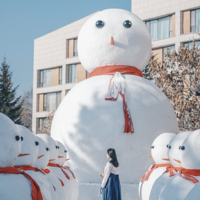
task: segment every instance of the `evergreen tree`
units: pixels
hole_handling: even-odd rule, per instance
[[[5,114],[17,124],[21,124],[21,119],[20,115],[22,111],[22,106],[23,102],[19,102],[21,98],[21,96],[20,96],[16,98],[16,91],[18,87],[13,88],[12,77],[12,72],[10,71],[10,67],[6,62],[6,57],[4,57],[3,61],[0,67],[0,112]]]

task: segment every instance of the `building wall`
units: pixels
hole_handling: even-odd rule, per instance
[[[175,44],[175,47],[177,51],[179,47],[183,42],[190,41],[194,38],[196,39],[200,38],[197,34],[191,33],[189,33],[183,34],[183,12],[189,10],[195,9],[196,8],[200,8],[200,1],[198,0],[132,0],[132,4],[131,9],[133,13],[137,15],[144,21],[146,21],[166,16],[171,14],[175,14],[175,36],[170,37],[168,38],[157,40],[152,42],[152,48],[154,49],[162,47],[170,46]]]
[[[34,56],[33,79],[33,112],[32,127],[34,133],[37,133],[36,127],[38,126],[37,122],[39,118],[45,118],[47,115],[47,111],[42,111],[41,105],[38,103],[43,101],[43,94],[47,93],[56,92],[61,92],[61,101],[67,93],[71,88],[78,83],[66,83],[66,65],[71,64],[80,63],[78,56],[70,57],[68,47],[70,39],[77,38],[80,30],[82,26],[85,22],[91,15],[70,24],[61,28],[41,37],[34,40]],[[62,67],[62,84],[56,86],[56,80],[52,81],[54,86],[44,87],[38,87],[39,75],[39,70],[50,69],[57,67]],[[78,77],[79,75],[78,81],[82,80],[86,77],[84,68],[80,65],[76,68],[78,68]],[[55,69],[52,78],[57,76],[57,72]]]

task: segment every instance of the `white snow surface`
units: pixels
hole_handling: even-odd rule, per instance
[[[85,80],[73,87],[71,91],[65,97],[61,103],[55,114],[52,125],[51,134],[54,139],[63,143],[68,150],[70,159],[69,165],[75,172],[78,182],[93,183],[100,183],[101,181],[98,174],[102,173],[106,163],[106,150],[111,147],[116,149],[120,165],[120,179],[122,183],[133,184],[138,184],[141,177],[152,163],[154,162],[146,157],[150,152],[150,147],[154,139],[160,134],[166,132],[178,133],[178,126],[174,111],[168,99],[156,85],[145,79],[137,76],[127,75],[122,75],[126,80],[126,96],[132,119],[135,132],[132,134],[123,133],[124,129],[124,122],[123,103],[120,95],[117,101],[106,101],[105,98],[111,76],[107,75],[103,75],[90,78]]]

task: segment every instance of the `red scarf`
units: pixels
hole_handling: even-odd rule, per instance
[[[75,175],[74,174],[71,170],[70,167],[66,166],[65,166],[62,168],[69,170],[71,173],[74,179],[75,179]]]
[[[48,168],[44,169],[42,170],[47,174],[51,172]],[[60,181],[62,186],[64,186],[64,184],[62,180],[57,177],[59,181]]]
[[[105,66],[97,68],[90,73],[88,77],[89,78],[94,77],[92,76],[107,75],[112,75],[112,77],[110,80],[110,85],[109,83],[108,90],[109,98],[105,98],[105,100],[114,101],[116,101],[118,97],[118,94],[120,94],[123,100],[123,107],[125,122],[124,129],[124,133],[134,133],[133,123],[132,120],[130,112],[127,103],[126,96],[125,79],[121,76],[124,74],[136,75],[137,76],[143,77],[142,71],[132,66],[113,65],[111,66]],[[121,81],[115,81],[115,76],[119,80],[120,77]],[[122,87],[121,87],[124,83],[124,87],[122,91]],[[117,97],[116,95],[116,91],[113,90],[117,90]],[[118,74],[119,72],[120,74],[120,75]]]
[[[16,166],[14,167],[25,171],[28,170],[35,171],[36,172],[40,172],[44,174],[45,175],[44,171],[38,168],[33,167],[29,165],[24,165],[20,166]]]
[[[10,167],[6,167],[4,168],[0,168],[0,173],[5,174],[20,174],[24,175],[28,180],[29,178],[30,184],[31,182],[32,191],[31,196],[32,194],[32,200],[43,200],[42,194],[39,186],[35,180],[30,176],[22,170],[18,169],[20,168]]]
[[[60,168],[63,173],[66,177],[68,179],[70,179],[69,175],[65,172],[66,171],[62,169],[64,169],[64,167],[57,164],[51,163],[49,163],[48,166],[52,167],[56,167]]]
[[[173,167],[170,169],[166,168],[168,169],[163,173],[165,173],[169,172],[169,177],[170,177],[174,176],[178,171],[180,174],[180,176],[186,180],[187,180],[195,184],[196,183],[200,181],[193,176],[200,176],[200,170],[196,169],[187,169],[180,167]]]
[[[143,179],[144,181],[149,181],[148,180],[150,176],[153,171],[154,170],[160,167],[169,167],[169,169],[172,165],[170,163],[167,163],[163,164],[154,164],[149,171],[149,169],[148,169],[143,176],[141,180],[142,183]],[[145,178],[145,180],[144,179]]]

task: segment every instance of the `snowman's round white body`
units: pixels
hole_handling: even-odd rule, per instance
[[[153,83],[139,76],[115,72],[114,77],[111,75],[103,75],[105,70],[101,75],[97,75],[83,81],[75,86],[67,95],[61,103],[55,114],[52,125],[51,134],[53,138],[63,143],[68,148],[70,157],[72,158],[69,164],[74,171],[78,181],[84,183],[100,183],[101,179],[97,175],[102,172],[106,163],[106,150],[111,147],[116,149],[121,169],[120,174],[121,183],[132,184],[138,184],[141,177],[146,170],[153,162],[146,159],[152,141],[160,134],[164,132],[169,132],[178,133],[178,128],[177,121],[172,107],[169,101],[162,91]],[[80,60],[83,66],[88,71],[93,73],[95,69],[106,69],[100,67],[109,66],[109,69],[115,69],[116,65],[121,65],[127,70],[143,70],[147,64],[151,55],[151,41],[149,32],[144,22],[131,12],[118,9],[109,9],[97,13],[90,18],[83,26],[78,37],[78,51]],[[119,92],[123,93],[128,107],[128,112],[133,124],[134,133],[125,133],[125,117],[123,108],[124,102]],[[116,101],[104,100],[108,97]],[[112,86],[109,88],[110,80]],[[107,93],[108,87],[110,94]]]

